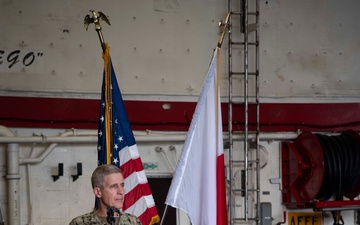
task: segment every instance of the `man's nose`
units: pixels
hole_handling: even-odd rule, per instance
[[[123,194],[124,192],[124,187],[122,187],[120,186],[117,190],[118,195],[119,194]]]

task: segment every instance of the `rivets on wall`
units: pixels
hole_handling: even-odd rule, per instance
[[[21,41],[21,43],[19,43],[20,48],[21,47],[25,47],[26,45],[25,41]]]
[[[187,91],[191,93],[191,92],[195,90],[190,84],[186,89]]]

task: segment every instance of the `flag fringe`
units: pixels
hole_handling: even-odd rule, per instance
[[[152,225],[160,222],[160,217],[157,215],[152,217],[150,222],[149,225]]]

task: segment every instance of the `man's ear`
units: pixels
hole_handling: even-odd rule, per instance
[[[101,198],[101,189],[98,187],[94,187],[93,190],[94,194],[97,198]]]

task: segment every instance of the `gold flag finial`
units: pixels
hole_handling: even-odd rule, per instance
[[[88,15],[85,16],[84,21],[84,25],[86,30],[88,30],[88,27],[90,23],[94,23],[95,25],[95,29],[97,30],[101,30],[100,20],[101,22],[101,20],[105,21],[108,25],[111,25],[108,17],[104,13],[100,11],[96,12],[94,10],[90,10],[92,16]]]
[[[104,13],[100,11],[96,12],[94,10],[90,10],[90,11],[92,15],[86,15],[84,19],[84,25],[86,30],[88,30],[88,27],[90,23],[94,23],[95,25],[95,30],[97,31],[101,44],[104,53],[105,49],[105,42],[102,34],[101,29],[100,21],[104,21],[109,25],[111,25],[108,17]]]
[[[223,27],[223,31],[222,31],[218,42],[218,46],[220,49],[223,42],[223,40],[225,33],[225,32],[229,27],[229,21],[231,14],[231,13],[230,11],[227,15],[226,20],[225,18],[225,22],[224,24],[221,20],[219,23],[219,27]]]

